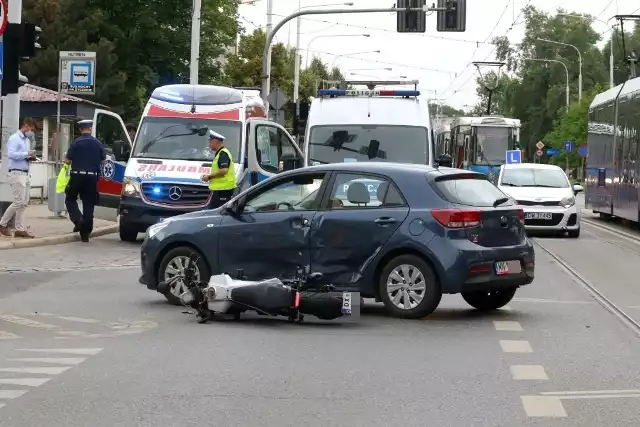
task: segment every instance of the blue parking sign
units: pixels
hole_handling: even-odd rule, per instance
[[[520,164],[521,162],[521,151],[519,150],[510,150],[506,151],[506,163],[509,164]]]
[[[565,143],[563,145],[565,153],[566,152],[573,152],[574,146],[574,145],[573,141],[567,141],[569,140],[563,142]]]

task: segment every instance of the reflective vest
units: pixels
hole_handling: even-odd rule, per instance
[[[218,162],[219,154],[224,151],[229,156],[230,164],[227,173],[220,177],[212,178],[209,182],[209,188],[211,191],[228,190],[232,190],[236,188],[235,166],[231,154],[229,150],[223,147],[216,154],[212,162],[211,169],[211,175],[213,175],[219,171]]]

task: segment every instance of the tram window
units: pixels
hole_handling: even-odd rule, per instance
[[[598,187],[605,187],[606,180],[606,171],[604,168],[600,168],[599,170],[598,168]]]

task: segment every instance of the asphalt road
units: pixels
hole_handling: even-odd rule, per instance
[[[0,255],[0,407],[0,427],[207,426],[438,426],[465,427],[563,426],[637,426],[640,397],[640,337],[595,301],[580,283],[539,247],[535,282],[520,291],[507,309],[485,316],[469,309],[459,296],[445,297],[439,310],[421,322],[388,318],[377,304],[369,303],[360,324],[291,325],[278,320],[248,318],[237,322],[198,324],[186,309],[167,305],[162,297],[137,284],[138,247],[107,237],[93,240],[89,245],[74,243],[55,247],[4,251]],[[580,239],[535,239],[630,313],[640,316],[640,295],[633,271],[640,260],[640,243],[585,224]]]

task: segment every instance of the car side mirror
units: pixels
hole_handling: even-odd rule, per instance
[[[298,165],[299,161],[298,159],[295,155],[286,153],[288,154],[283,154],[280,159],[280,162],[282,162],[282,166],[281,170],[284,171],[282,172],[296,169],[300,166]]]
[[[451,156],[447,154],[442,154],[438,159],[437,161],[437,165],[443,167],[452,167],[453,164]]]
[[[572,187],[573,189],[574,195],[578,195],[577,194],[584,191],[584,187],[578,184],[574,184]]]
[[[130,156],[130,150],[128,144],[124,141],[120,140],[116,140],[113,144],[113,154],[116,161],[128,161]]]
[[[237,215],[241,213],[243,209],[244,204],[244,200],[240,199],[234,199],[229,202],[224,206],[223,211],[222,213],[226,213],[234,215]]]

